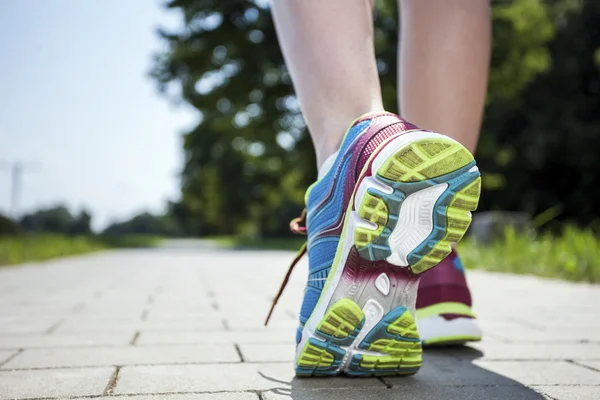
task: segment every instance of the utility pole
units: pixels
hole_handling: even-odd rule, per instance
[[[22,185],[22,180],[23,172],[34,169],[37,166],[34,164],[26,164],[22,162],[13,162],[12,164],[6,163],[1,163],[0,166],[3,169],[10,169],[11,177],[10,206],[10,215],[15,221],[18,220],[19,206],[20,197]]]

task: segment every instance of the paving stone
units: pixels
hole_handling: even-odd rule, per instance
[[[143,364],[174,364],[197,363],[240,362],[240,357],[233,345],[206,345],[184,346],[172,345],[168,346],[134,347],[107,347],[64,349],[28,349],[23,352],[3,366],[2,369],[50,368],[57,367],[117,366]]]
[[[116,321],[97,320],[71,321],[62,324],[56,329],[55,333],[79,333],[124,332],[136,332],[134,331],[149,332],[157,331],[161,332],[184,331],[224,331],[223,318],[215,318],[213,319],[205,319],[201,321],[177,320],[171,320],[159,322],[157,321],[132,321],[128,320],[116,322]]]
[[[306,279],[306,258],[295,270],[273,316],[269,328],[263,328],[262,323],[285,268],[294,256],[293,252],[211,250],[196,244],[185,249],[122,250],[10,268],[0,268],[0,363],[20,348],[26,349],[0,371],[0,389],[10,377],[11,394],[0,392],[0,398],[21,392],[9,398],[30,397],[101,396],[113,368],[90,365],[124,364],[115,393],[137,394],[141,390],[140,400],[161,399],[257,399],[256,390],[262,391],[265,399],[281,394],[295,399],[328,398],[336,399],[409,398],[482,399],[493,398],[599,398],[595,387],[585,386],[598,383],[600,332],[600,286],[470,270],[467,276],[472,286],[475,308],[484,331],[485,340],[470,347],[425,350],[423,371],[413,377],[384,379],[394,387],[388,389],[378,379],[293,379],[293,360],[296,323]],[[69,380],[61,388],[59,373],[67,371],[98,371],[106,371],[99,389],[92,394],[68,393],[69,386],[84,385],[93,380],[82,376]],[[240,363],[233,344],[237,345],[247,363]],[[54,368],[63,364],[73,368],[21,370],[17,368]],[[141,332],[135,346],[128,346],[135,332]],[[557,318],[555,310],[560,307],[571,311]],[[539,394],[523,385],[532,385]]]
[[[46,332],[60,321],[57,317],[50,320],[33,320],[35,319],[24,320],[4,321],[0,322],[0,335],[30,334],[42,334]]]
[[[292,344],[239,344],[240,350],[246,362],[283,362],[287,361],[291,362],[294,360],[295,352],[295,346]]]
[[[388,389],[373,388],[367,389],[362,388],[350,389],[330,389],[314,390],[292,389],[283,393],[263,392],[262,396],[264,400],[281,400],[285,399],[304,400],[320,400],[324,399],[339,400],[355,399],[366,400],[396,400],[400,399],[421,400],[441,399],[448,400],[479,400],[483,399],[502,400],[508,399],[531,400],[543,400],[544,396],[524,386],[514,386],[492,387],[487,386],[473,387],[432,387],[424,384]]]
[[[575,363],[589,367],[597,370],[600,371],[600,360],[590,361],[588,361],[580,359],[576,359],[575,362]],[[600,357],[596,357],[596,358],[600,358]]]
[[[115,390],[118,394],[186,392],[236,391],[253,390],[269,390],[277,388],[287,388],[291,387],[309,389],[328,387],[333,388],[363,387],[367,386],[382,387],[384,383],[374,378],[357,379],[335,378],[300,379],[294,377],[294,371],[291,364],[217,364],[211,365],[141,366],[121,368],[119,382]]]
[[[400,387],[414,385],[421,387],[436,386],[488,386],[492,385],[497,386],[522,386],[519,382],[479,366],[473,362],[468,360],[444,356],[425,354],[422,368],[417,374],[412,377],[384,377],[383,380],[394,387]]]
[[[600,344],[563,343],[493,343],[486,342],[482,344],[473,343],[468,346],[483,352],[483,359],[516,360],[547,360],[584,359],[600,359]]]
[[[218,393],[206,393],[184,394],[153,395],[130,396],[120,397],[116,396],[104,397],[100,397],[99,400],[115,400],[119,399],[136,400],[259,400],[258,394],[247,392],[222,392]]]
[[[568,329],[552,331],[548,330],[524,330],[520,329],[515,331],[500,331],[502,330],[492,331],[487,330],[483,333],[500,340],[514,342],[533,342],[535,343],[546,342],[550,343],[565,342],[600,341],[600,330],[574,330]]]
[[[600,386],[534,386],[535,389],[549,396],[554,400],[596,400],[600,399]]]
[[[231,330],[242,330],[249,331],[247,330],[265,331],[271,329],[275,329],[286,328],[293,332],[294,332],[298,326],[298,320],[289,317],[283,318],[274,318],[269,321],[268,327],[264,327],[264,318],[257,317],[251,318],[235,317],[225,318]]]
[[[544,361],[478,361],[477,359],[474,363],[478,366],[485,369],[490,372],[495,373],[528,385],[535,384],[539,385],[550,384],[563,384],[568,385],[579,384],[600,385],[600,372],[596,372],[580,366],[565,362],[559,361],[554,362]]]
[[[104,368],[64,369],[25,371],[0,371],[0,399],[20,399],[77,396],[89,396],[102,395],[114,371],[112,367]]]
[[[74,347],[91,346],[114,345],[128,345],[133,337],[134,331],[129,332],[115,333],[92,333],[83,335],[71,334],[35,335],[21,335],[17,336],[9,335],[4,335],[0,336],[0,349],[38,348],[45,347]]]
[[[270,330],[263,332],[258,331],[238,332],[227,331],[223,332],[204,332],[200,334],[197,332],[145,332],[141,334],[137,342],[139,345],[158,344],[186,344],[203,343],[207,344],[236,343],[284,343],[295,344],[295,333],[287,329],[282,330]]]
[[[14,356],[17,352],[18,351],[8,350],[0,350],[0,365],[1,365],[12,356]]]

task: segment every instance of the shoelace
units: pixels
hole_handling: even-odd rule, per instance
[[[280,288],[273,301],[269,312],[264,324],[266,327],[268,323],[276,305],[284,290],[288,282],[292,272],[297,263],[298,263],[307,251],[307,241],[301,247],[298,253],[290,265],[280,287]],[[301,215],[291,221],[289,225],[292,233],[307,236],[306,221],[306,216],[308,210],[304,209]]]

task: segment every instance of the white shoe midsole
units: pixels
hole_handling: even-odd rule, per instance
[[[417,320],[417,326],[420,338],[424,341],[435,339],[452,338],[466,337],[471,338],[482,338],[482,332],[477,322],[474,318],[456,318],[448,320],[440,316],[432,316]]]

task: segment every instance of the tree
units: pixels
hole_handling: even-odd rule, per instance
[[[107,227],[103,232],[104,235],[117,236],[132,234],[144,234],[166,236],[177,236],[181,235],[181,231],[170,215],[154,215],[146,212],[135,216],[129,220],[121,222],[114,223]]]
[[[260,231],[280,231],[284,221],[297,215],[302,207],[303,190],[315,176],[314,158],[291,86],[291,82],[278,47],[269,9],[250,1],[237,0],[225,2],[215,0],[177,1],[168,2],[168,8],[182,10],[185,17],[185,26],[177,33],[161,32],[161,36],[170,44],[170,50],[157,58],[153,74],[165,90],[169,83],[176,83],[183,99],[197,109],[202,117],[200,123],[184,136],[185,163],[182,174],[182,198],[191,218],[198,220],[205,232],[228,233],[258,226]]]
[[[286,67],[279,49],[269,10],[263,1],[237,0],[170,0],[166,6],[183,14],[184,25],[174,32],[159,31],[160,35],[168,45],[168,50],[156,56],[152,74],[164,93],[195,108],[200,116],[199,124],[184,135],[185,163],[181,174],[182,200],[177,206],[178,218],[195,221],[187,224],[192,233],[222,233],[281,234],[287,230],[287,221],[299,213],[303,205],[304,190],[316,177],[314,157]],[[493,4],[494,38],[487,111],[478,158],[484,177],[484,187],[497,190],[485,193],[480,209],[506,209],[538,212],[551,204],[568,204],[569,190],[549,183],[538,187],[530,183],[545,169],[561,176],[575,174],[591,179],[591,174],[579,174],[589,161],[573,161],[577,157],[587,160],[596,156],[583,142],[600,116],[593,108],[585,115],[590,130],[572,130],[579,125],[581,110],[571,106],[568,118],[561,97],[571,90],[576,104],[585,108],[595,106],[587,87],[597,81],[597,69],[592,70],[589,60],[580,62],[572,58],[585,48],[586,55],[600,46],[596,31],[598,12],[592,2],[586,3],[584,11],[580,0],[516,0]],[[381,0],[375,12],[375,42],[385,104],[389,110],[396,111],[396,49],[398,33],[397,4],[396,0]],[[567,156],[559,156],[546,145],[535,147],[535,143],[555,140],[545,132],[559,116],[564,117],[562,128],[571,132]],[[582,222],[598,213],[592,212],[596,199],[588,198],[587,212],[579,215]],[[573,168],[556,168],[557,159]],[[554,78],[559,76],[565,85],[555,85]],[[590,27],[589,33],[578,27],[580,23]],[[573,54],[569,61],[562,62],[564,54]],[[583,98],[576,91],[589,92],[590,96]],[[581,38],[583,44],[566,48]],[[577,88],[566,82],[580,82]],[[545,109],[559,114],[549,115]],[[577,76],[585,70],[585,77]]]
[[[17,223],[11,219],[1,214],[0,215],[0,236],[7,235],[11,235],[15,234],[19,232],[19,227]]]
[[[484,193],[482,207],[528,211],[533,215],[554,207],[562,213],[560,219],[576,221],[585,225],[600,217],[596,205],[600,199],[600,167],[596,160],[600,150],[600,63],[598,59],[600,44],[600,2],[552,2],[549,11],[553,21],[556,34],[547,47],[550,63],[547,69],[534,80],[527,84],[520,97],[490,104],[484,129],[493,132],[499,149],[494,164],[489,156],[484,170],[501,174],[507,182],[497,191]]]
[[[25,215],[21,218],[20,223],[21,227],[26,231],[44,232],[74,235],[86,235],[91,233],[91,214],[85,210],[81,211],[77,218],[64,206],[50,207],[52,208],[42,209]]]

